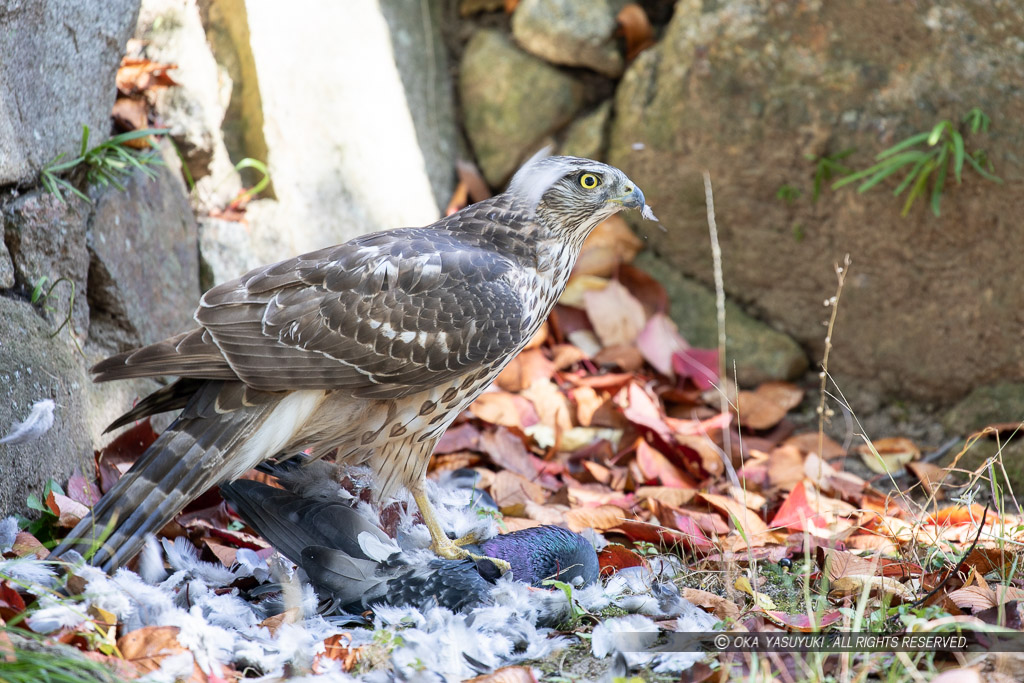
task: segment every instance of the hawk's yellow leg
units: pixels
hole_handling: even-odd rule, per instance
[[[476,538],[470,537],[454,540],[449,539],[441,527],[431,504],[426,494],[420,487],[412,491],[414,499],[432,538],[431,550],[442,558],[455,560],[464,559],[472,559],[476,561],[486,559],[492,562],[504,573],[511,569],[509,563],[503,560],[476,555],[458,546],[477,542]]]

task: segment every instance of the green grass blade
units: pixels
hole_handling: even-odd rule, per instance
[[[83,130],[81,142],[80,149],[79,157],[84,157],[88,149],[88,143],[90,135],[90,130],[87,125],[83,125]]]
[[[877,172],[857,188],[858,193],[862,193],[873,187],[888,177],[892,175],[908,164],[913,163],[918,163],[923,159],[927,159],[930,155],[924,152],[916,151],[912,152],[907,152],[890,158],[883,164],[876,165]]]
[[[934,168],[933,162],[929,161],[922,170],[908,195],[907,199],[901,212],[901,216],[905,217],[908,213],[915,200],[924,193],[928,178]]]
[[[965,153],[964,141],[962,135],[955,129],[952,133],[952,139],[954,151],[954,175],[958,185],[961,181],[961,173],[964,161]]]
[[[934,126],[928,136],[927,141],[929,146],[934,146],[938,143],[942,136],[943,131],[948,127],[948,128],[952,129],[952,125],[949,121],[943,120]]]
[[[920,170],[929,159],[929,157],[925,156],[916,163],[893,192],[893,196],[898,196],[915,180]]]
[[[900,152],[912,146],[928,140],[930,133],[924,132],[913,136],[881,152],[876,156],[876,160],[880,161]]]
[[[940,206],[943,189],[949,166],[947,162],[948,154],[942,156],[938,162],[937,170],[931,193],[931,208],[933,213],[936,217],[940,217]]]
[[[1001,178],[990,173],[981,166],[972,155],[969,154],[965,156],[966,161],[980,174],[987,179],[1000,184],[1003,182]]]

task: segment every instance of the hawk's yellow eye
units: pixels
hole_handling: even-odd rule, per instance
[[[584,189],[595,189],[600,183],[600,179],[595,174],[589,173],[585,173],[580,176],[579,182]]]

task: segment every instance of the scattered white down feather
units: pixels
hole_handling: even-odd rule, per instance
[[[17,534],[19,530],[17,517],[11,516],[0,520],[0,553],[4,553],[11,550],[16,540]]]
[[[33,404],[29,415],[24,421],[15,423],[9,433],[0,440],[0,444],[17,445],[38,439],[52,427],[54,422],[54,410],[57,404],[51,399],[41,399]]]
[[[541,659],[568,645],[572,641],[536,624],[543,615],[569,615],[569,600],[562,591],[540,591],[504,578],[498,581],[488,604],[458,615],[443,608],[378,607],[371,627],[360,627],[316,615],[319,600],[311,586],[297,583],[302,573],[277,553],[265,561],[252,551],[239,549],[232,569],[199,560],[197,550],[185,539],[149,543],[140,566],[143,577],[122,567],[111,578],[92,567],[80,566],[74,571],[86,581],[85,592],[70,604],[48,596],[29,623],[41,631],[82,623],[91,605],[116,613],[126,633],[145,626],[173,625],[180,628],[178,641],[192,652],[164,659],[160,669],[141,679],[156,683],[190,677],[193,655],[205,672],[216,673],[229,664],[261,673],[263,680],[277,680],[293,670],[306,670],[329,636],[343,632],[350,633],[355,647],[378,643],[383,636],[394,645],[389,656],[393,670],[380,669],[361,676],[366,681],[420,681],[459,680],[505,666]],[[675,618],[678,630],[711,630],[715,619],[682,598],[669,580],[683,567],[676,558],[653,559],[647,568],[625,568],[605,583],[572,591],[573,600],[593,614],[611,605],[662,618]],[[428,491],[437,506],[439,518],[446,531],[461,535],[474,530],[484,539],[495,532],[492,518],[470,509],[467,488],[430,486]],[[55,582],[51,567],[35,559],[0,560],[0,576],[16,577],[38,596],[48,595]],[[640,613],[596,626],[591,645],[596,653],[613,654],[617,634],[627,629],[657,636],[654,621]],[[429,535],[411,512],[400,518],[399,546],[410,556],[430,560]],[[700,653],[640,653],[623,656],[630,665],[646,664],[666,672],[682,671],[699,658]],[[285,592],[248,600],[230,586],[238,579],[252,577],[258,582],[288,586]],[[297,623],[281,625],[273,634],[260,621],[289,607],[299,607]],[[317,681],[351,681],[334,660],[321,659]],[[365,550],[376,557],[388,557],[396,546],[375,540],[360,539]],[[12,521],[0,521],[0,542],[12,543]],[[320,495],[337,496],[341,488],[310,481]],[[375,521],[375,513],[368,505],[360,512]],[[598,546],[606,541],[595,532],[590,541]]]

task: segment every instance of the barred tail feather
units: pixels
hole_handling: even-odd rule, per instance
[[[164,432],[82,521],[71,532],[54,552],[55,558],[73,548],[85,555],[98,546],[89,562],[109,572],[124,564],[140,551],[147,535],[158,531],[169,522],[191,501],[216,484],[234,479],[284,448],[318,403],[316,392],[296,392],[275,403],[253,406],[205,417],[192,415],[188,410]],[[108,527],[114,528],[110,537],[101,539]]]

